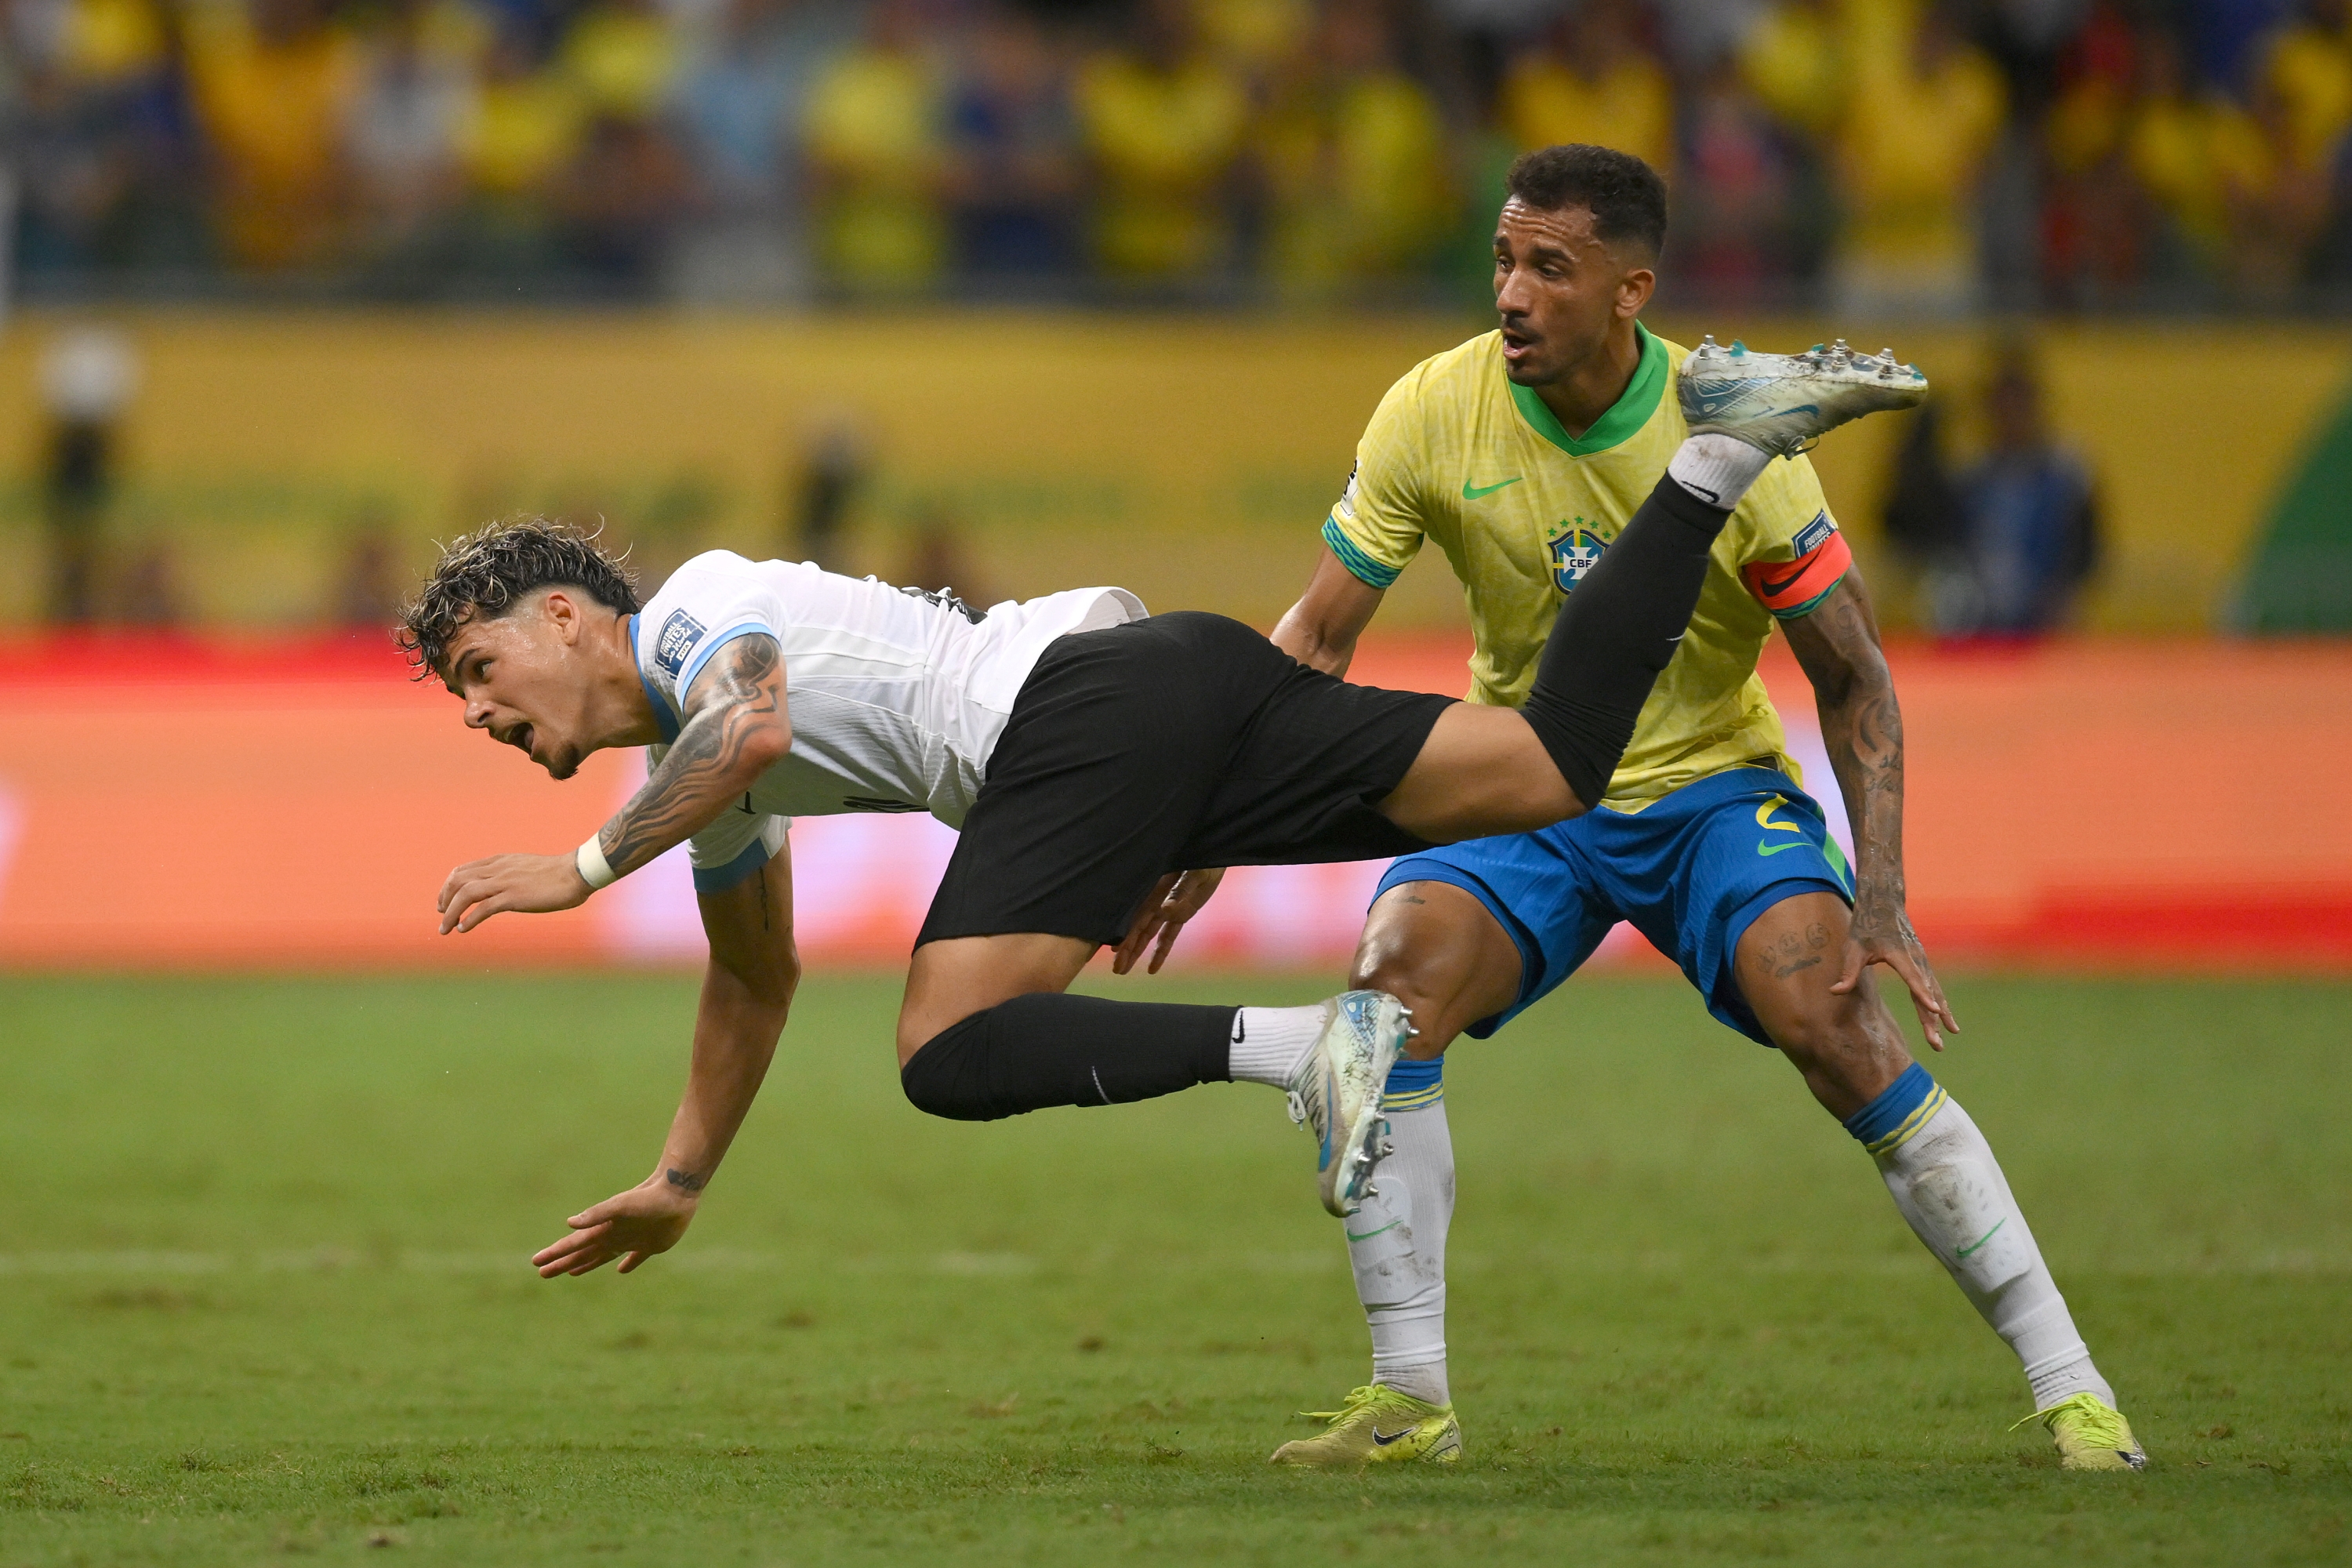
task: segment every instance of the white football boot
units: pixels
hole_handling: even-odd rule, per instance
[[[1757,353],[1737,341],[1726,350],[1710,334],[1685,360],[1678,377],[1679,399],[1689,434],[1720,433],[1779,457],[1797,456],[1830,429],[1871,413],[1915,407],[1927,396],[1928,381],[1915,366],[1898,363],[1890,348],[1876,355],[1854,353],[1843,340],[1792,355]]]
[[[1333,1215],[1349,1215],[1370,1191],[1370,1176],[1379,1160],[1390,1152],[1381,1111],[1384,1083],[1406,1040],[1415,1034],[1409,1013],[1395,997],[1375,990],[1345,992],[1327,1004],[1328,1018],[1322,1033],[1287,1085],[1291,1120],[1310,1129],[1318,1138],[1318,1187],[1322,1204]]]

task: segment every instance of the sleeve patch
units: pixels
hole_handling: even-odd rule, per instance
[[[672,612],[663,623],[657,636],[654,657],[655,663],[674,677],[679,674],[687,659],[706,634],[707,628],[683,608]]]
[[[1796,541],[1798,555],[1787,563],[1750,563],[1741,567],[1742,578],[1755,598],[1779,619],[1797,619],[1811,612],[1834,589],[1852,567],[1853,558],[1842,534],[1824,511],[1802,531]]]
[[[1322,530],[1323,541],[1350,574],[1370,586],[1381,590],[1390,588],[1401,574],[1402,568],[1387,565],[1376,560],[1346,535],[1335,516],[1327,519]]]

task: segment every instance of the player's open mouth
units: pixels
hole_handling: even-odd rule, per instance
[[[1506,359],[1514,362],[1523,357],[1537,341],[1529,335],[1507,327],[1502,330],[1503,350]]]
[[[527,723],[519,726],[509,734],[508,742],[528,754],[531,754],[535,733],[532,726]]]

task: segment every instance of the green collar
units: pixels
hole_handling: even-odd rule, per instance
[[[1624,393],[1588,430],[1582,439],[1571,437],[1534,389],[1507,382],[1513,401],[1524,419],[1545,439],[1574,458],[1602,452],[1626,441],[1647,423],[1656,407],[1668,378],[1667,354],[1664,343],[1637,321],[1634,327],[1642,352],[1638,365]]]

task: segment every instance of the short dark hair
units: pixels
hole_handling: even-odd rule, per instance
[[[624,561],[599,546],[596,534],[539,515],[499,521],[447,544],[415,598],[402,609],[394,640],[416,668],[419,679],[439,673],[450,642],[461,626],[477,618],[496,618],[510,612],[524,596],[545,586],[573,586],[618,614],[633,614],[643,608],[635,580]]]
[[[1546,147],[1522,154],[1512,163],[1506,179],[1507,195],[1530,208],[1548,213],[1581,205],[1592,213],[1595,233],[1604,243],[1633,242],[1654,259],[1662,249],[1667,226],[1666,187],[1661,176],[1639,156],[1594,144],[1570,143]]]

